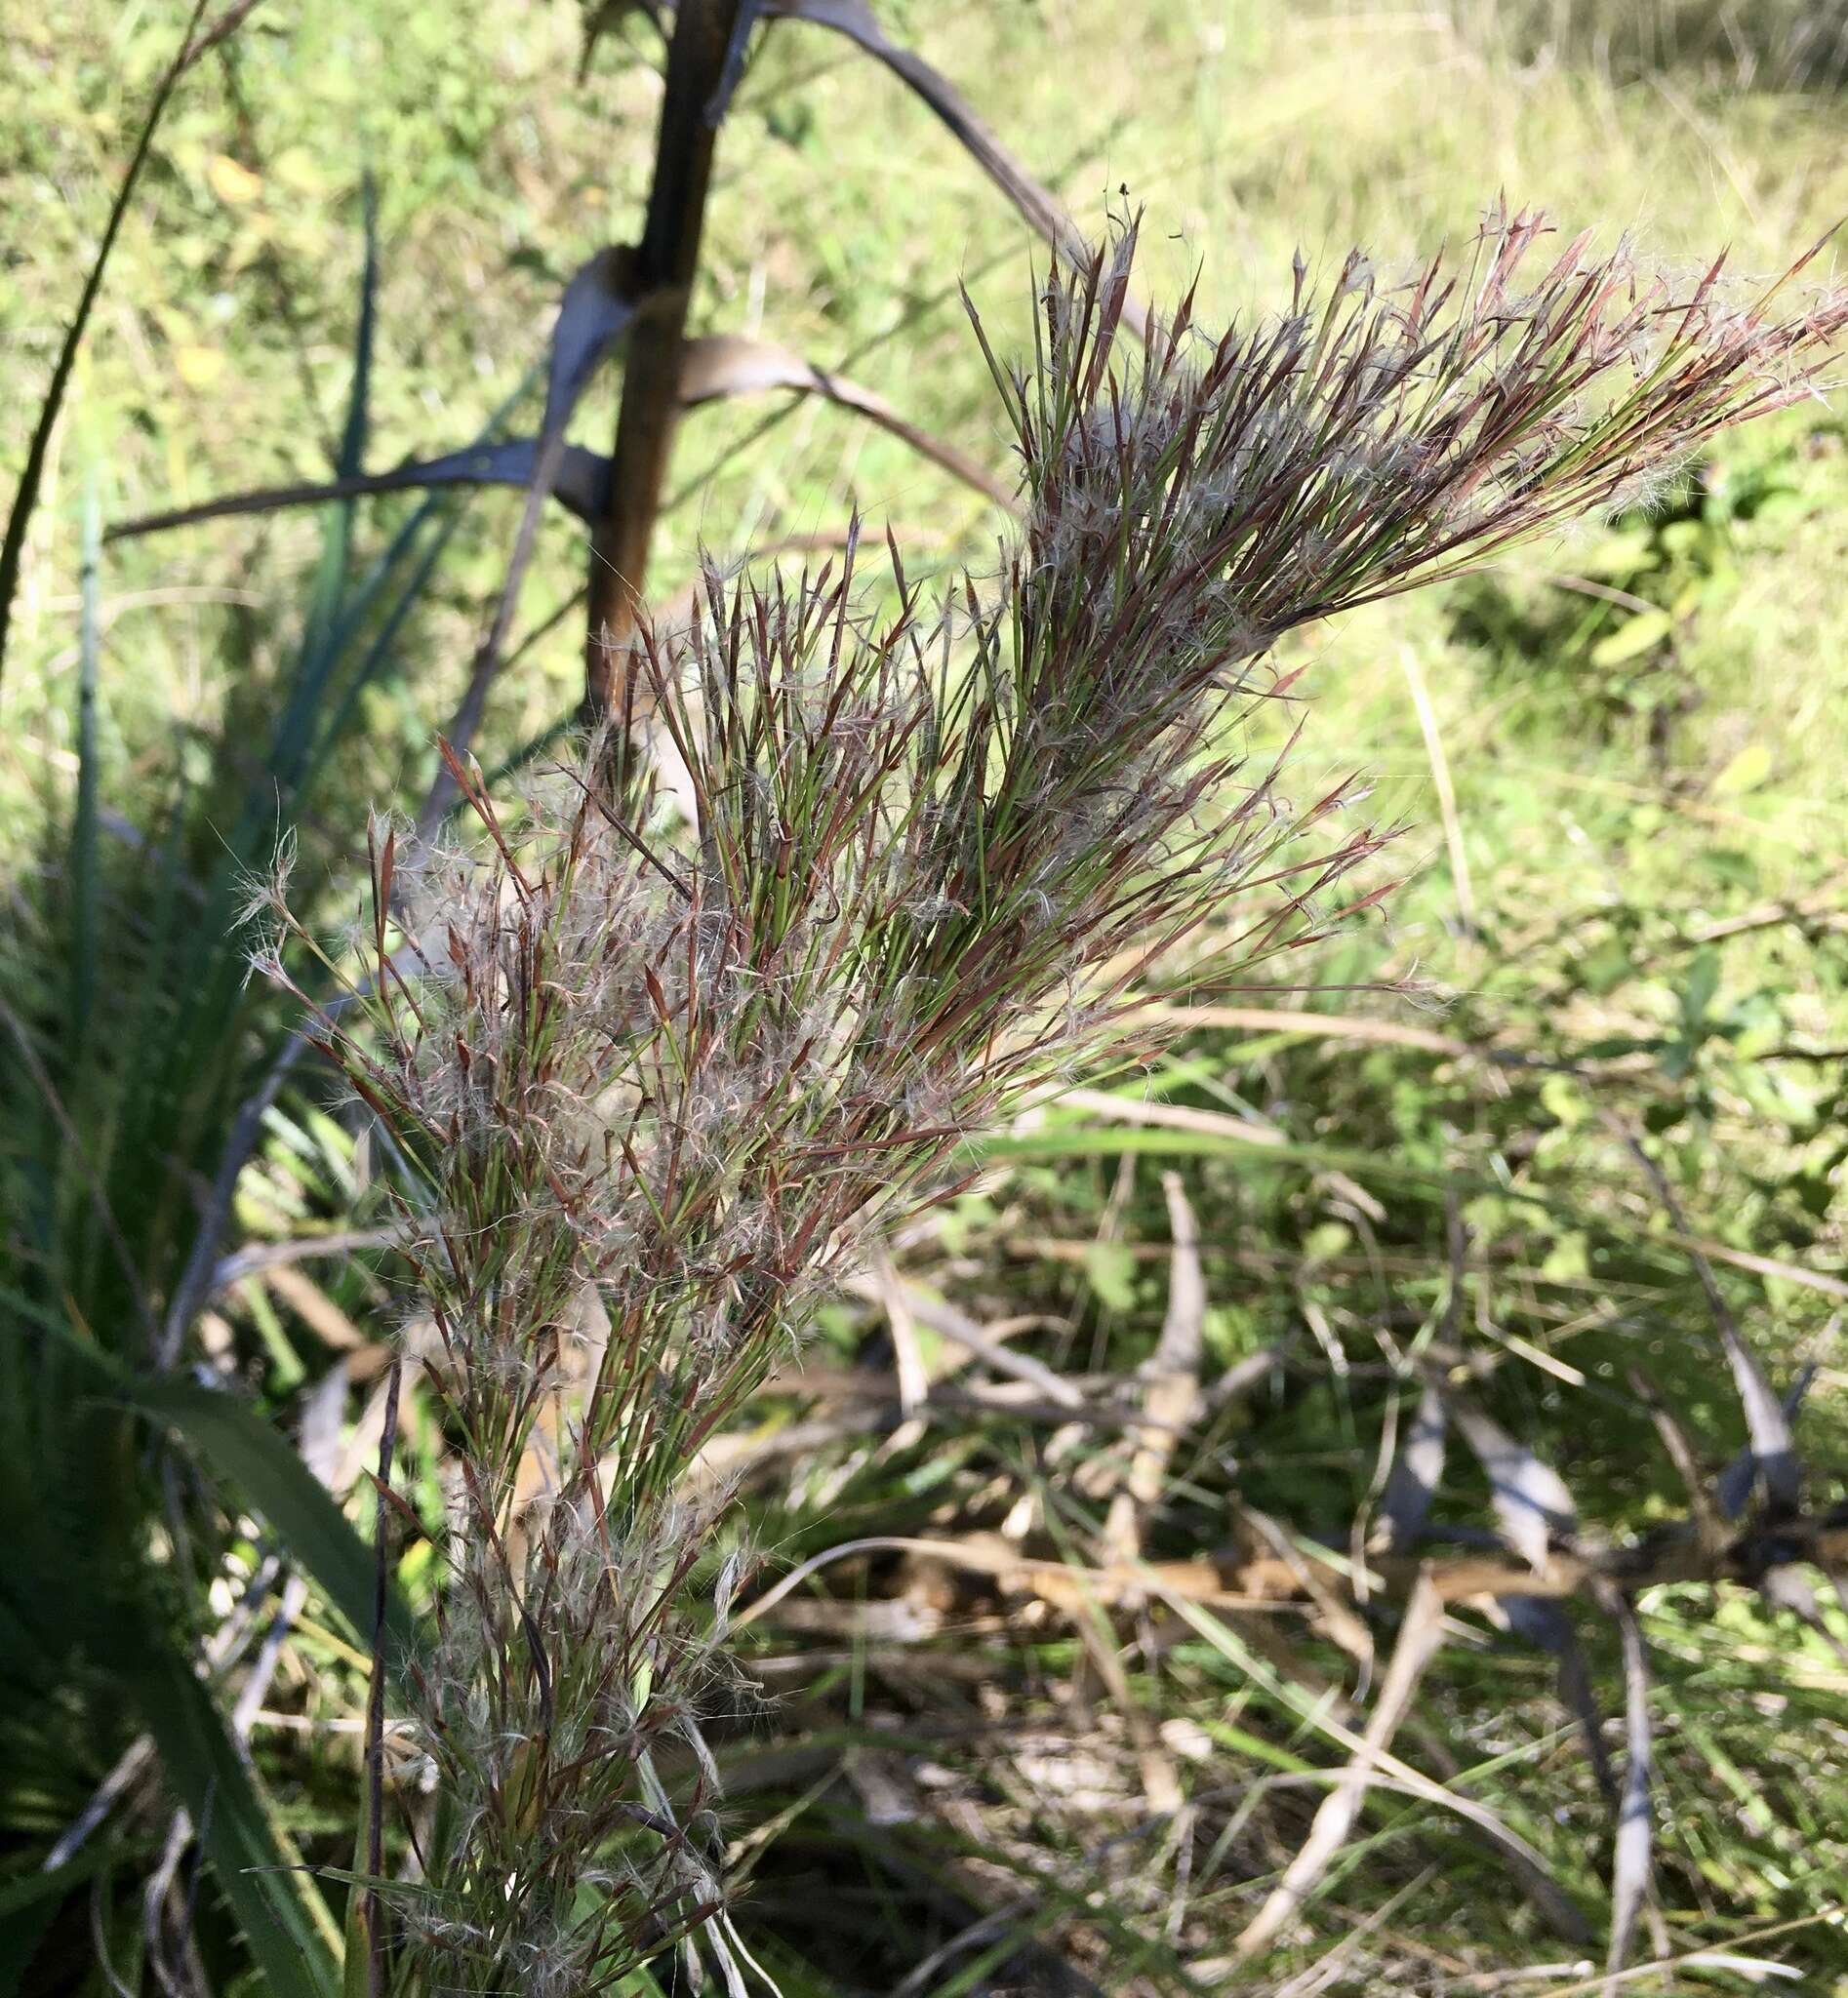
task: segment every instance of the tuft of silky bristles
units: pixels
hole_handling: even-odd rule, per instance
[[[1249,758],[1247,725],[1292,691],[1268,656],[1293,626],[1458,571],[1635,491],[1722,426],[1803,395],[1848,303],[1834,292],[1778,318],[1778,290],[1723,301],[1716,269],[1681,296],[1578,240],[1536,271],[1545,223],[1497,208],[1461,269],[1436,263],[1391,290],[1356,255],[1316,301],[1299,262],[1289,312],[1253,331],[1203,339],[1185,299],[1137,355],[1119,341],[1136,234],[1043,290],[1032,368],[993,370],[1024,466],[1024,522],[998,579],[927,610],[892,548],[893,607],[878,614],[857,595],[858,555],[798,580],[709,576],[692,633],[672,650],[644,633],[637,677],[678,781],[659,789],[623,731],[505,803],[457,759],[464,831],[438,849],[374,828],[371,929],[320,1031],[400,1158],[404,1239],[428,1333],[415,1354],[455,1462],[435,1650],[416,1674],[410,1721],[435,1805],[416,1835],[422,1882],[393,1895],[400,1939],[436,1992],[592,1994],[699,1933],[742,1990],[714,1835],[717,1781],[700,1717],[743,1697],[724,1669],[724,1623],[746,1565],[698,1458],[802,1333],[818,1292],[872,1227],[893,1225],[958,1183],[968,1139],[1036,1095],[1154,1052],[1150,988],[1227,989],[1350,914],[1341,884],[1386,836],[1358,819],[1359,779],[1302,803],[1285,792],[1288,757]],[[279,880],[257,895],[289,947],[307,944]]]

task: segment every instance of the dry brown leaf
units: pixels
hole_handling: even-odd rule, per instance
[[[1269,1943],[1307,1898],[1347,1837],[1360,1811],[1371,1778],[1406,1712],[1420,1681],[1443,1637],[1443,1607],[1435,1587],[1423,1576],[1408,1601],[1397,1643],[1356,1751],[1334,1788],[1317,1811],[1306,1842],[1260,1911],[1234,1944],[1239,1955],[1248,1956]]]
[[[1067,260],[1081,267],[1091,251],[1082,233],[1054,197],[1000,144],[946,78],[919,55],[890,40],[863,0],[769,0],[763,11],[764,19],[800,20],[844,34],[905,83],[952,133],[987,176],[1006,194],[1032,229]],[[1140,340],[1147,340],[1150,321],[1146,308],[1132,299],[1124,304],[1123,319]]]
[[[1139,1431],[1125,1485],[1112,1498],[1104,1536],[1105,1549],[1115,1562],[1134,1561],[1141,1553],[1143,1516],[1161,1499],[1170,1463],[1181,1436],[1197,1420],[1205,1406],[1199,1378],[1204,1349],[1206,1296],[1197,1223],[1179,1175],[1171,1172],[1162,1175],[1172,1239],[1168,1306],[1157,1347],[1144,1371],[1143,1404],[1150,1422]]]
[[[855,381],[824,370],[779,344],[729,335],[714,335],[689,340],[684,351],[679,396],[681,408],[693,408],[706,402],[780,390],[816,394],[873,422],[1010,512],[1018,500],[1012,488],[961,450],[905,420],[885,399]]]
[[[1189,1106],[1150,1101],[1081,1088],[1061,1092],[1058,1101],[1064,1106],[1130,1125],[1197,1133],[1264,1146],[1274,1146],[1286,1142],[1284,1134],[1272,1125]]]
[[[1037,1388],[1048,1400],[1079,1412],[1086,1407],[1084,1395],[1062,1375],[1026,1354],[1014,1352],[966,1314],[908,1286],[904,1289],[906,1303],[916,1320],[967,1350],[996,1372],[1005,1373]],[[848,1288],[875,1302],[882,1301],[877,1284],[864,1278],[850,1282]]]
[[[1618,1590],[1601,1591],[1601,1599],[1620,1628],[1626,1688],[1627,1768],[1620,1801],[1613,1865],[1612,1913],[1607,1971],[1614,1974],[1624,1970],[1651,1880],[1653,1833],[1651,1723],[1648,1708],[1647,1661],[1633,1605]]]
[[[371,1343],[340,1306],[300,1268],[280,1263],[263,1271],[261,1279],[266,1288],[301,1319],[323,1343],[341,1352],[351,1352]]]
[[[1442,1479],[1446,1458],[1446,1416],[1444,1399],[1433,1384],[1426,1383],[1414,1420],[1395,1459],[1382,1501],[1388,1549],[1396,1553],[1411,1555],[1426,1523],[1431,1503]]]

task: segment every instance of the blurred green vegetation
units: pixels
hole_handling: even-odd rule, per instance
[[[1685,1503],[1626,1374],[1644,1364],[1715,1463],[1743,1440],[1695,1272],[1606,1115],[1646,1136],[1776,1385],[1818,1364],[1798,1434],[1821,1498],[1837,1498],[1843,1463],[1848,904],[1841,769],[1848,739],[1848,428],[1817,405],[1737,436],[1661,502],[1453,589],[1369,610],[1296,644],[1311,704],[1295,783],[1370,769],[1399,893],[1300,972],[1328,991],[1245,995],[1468,1043],[1469,1056],[1302,1027],[1212,1029],[1122,1094],[1265,1124],[1283,1144],[1173,1135],[1065,1110],[997,1143],[991,1171],[904,1266],[984,1319],[1031,1315],[1030,1349],[1075,1372],[1127,1372],[1149,1354],[1163,1312],[1169,1227],[1158,1170],[1184,1168],[1203,1235],[1216,1362],[1289,1342],[1277,1388],[1218,1418],[1177,1458],[1150,1551],[1178,1557],[1224,1540],[1223,1492],[1338,1538],[1373,1490],[1392,1342],[1428,1336],[1452,1303],[1447,1191],[1470,1233],[1459,1312],[1498,1417],[1558,1468],[1601,1530],[1640,1532]],[[377,320],[363,394],[368,467],[466,444],[532,380],[562,281],[594,248],[638,232],[659,93],[657,38],[632,9],[581,60],[586,18],[561,2],[377,0],[365,7],[263,8],[180,89],[107,280],[32,532],[0,706],[0,994],[41,1040],[116,1197],[141,1282],[169,1294],[226,1123],[287,1026],[221,945],[238,880],[291,827],[330,909],[352,903],[368,807],[420,796],[511,545],[518,495],[215,524],[103,551],[87,643],[80,612],[85,495],[105,520],[335,471],[355,385],[366,177],[378,187]],[[1264,0],[915,5],[881,6],[1090,227],[1144,206],[1151,293],[1200,273],[1202,319],[1278,304],[1295,246],[1329,260],[1359,240],[1388,266],[1466,235],[1497,189],[1702,268],[1720,246],[1753,273],[1785,263],[1848,211],[1837,9],[1647,0],[1399,8]],[[1023,1627],[979,1602],[914,1652],[764,1637],[752,1665],[779,1702],[726,1749],[747,1932],[789,1994],[889,1991],[983,1906],[1020,1904],[1105,1990],[1225,1988],[1209,1966],[1299,1841],[1317,1792],[1293,1780],[1340,1757],[1288,1679],[1227,1627],[1138,1633],[1124,1690],[1090,1687],[1068,1626]],[[999,464],[992,398],[956,295],[964,282],[1003,349],[1022,336],[1035,247],[936,121],[841,41],[785,24],[752,63],[723,137],[696,324],[778,340]],[[1664,1933],[1682,1951],[1823,1913],[1848,1876],[1847,1668],[1826,1639],[1748,1599],[1667,1588],[1641,1603],[1656,1672]],[[142,106],[184,10],[77,1],[10,20],[0,82],[0,177],[13,225],[0,274],[0,462],[12,473]],[[990,557],[994,516],[891,438],[822,403],[765,400],[688,416],[657,582],[861,507],[918,567]],[[1345,1935],[1354,1949],[1332,1989],[1430,1989],[1566,1956],[1465,1827],[1414,1798],[1384,1794],[1289,1945],[1248,1974],[1266,1990]],[[1093,1525],[1078,1470],[1099,1446],[972,1418],[966,1431],[835,1439],[749,1494],[759,1537],[784,1555],[1028,1509],[1054,1543]],[[1591,1910],[1609,1867],[1608,1818],[1540,1654],[1478,1630],[1427,1681],[1423,1717],[1467,1794],[1500,1808]],[[9,1283],[130,1351],[132,1299],[75,1160],[32,1181],[60,1141],[19,1069],[3,1082]],[[318,1597],[296,1623],[257,1753],[286,1832],[322,1864],[349,1859],[360,1659]],[[245,1279],[214,1299],[212,1347],[284,1422],[344,1358],[329,1332],[390,1322],[389,1271],[362,1256],[316,1267],[310,1294]],[[259,1241],[363,1220],[351,1135],[307,1072],[273,1106],[236,1219]],[[133,1733],[74,1678],[7,1783],[5,1905]],[[57,1918],[37,1988],[101,1990],[92,1921],[137,1977],[138,1892],[166,1825],[143,1798],[90,1848],[98,1870]],[[500,683],[482,748],[490,766],[573,708],[582,658],[569,613]],[[256,1523],[207,1501],[189,1572],[206,1597],[269,1558]],[[1185,1824],[1148,1818],[1132,1742],[1150,1717],[1200,1799]],[[524,601],[534,629],[582,583],[582,533],[548,519]],[[1844,1932],[1823,1921],[1762,1945],[1816,1990],[1848,1992]],[[982,1950],[1059,1990],[1001,1930],[908,1989],[996,1991]],[[933,1772],[913,1818],[882,1819],[870,1777],[902,1742]],[[199,1945],[215,1981],[254,1989],[231,1922],[205,1892]],[[861,1358],[883,1338],[876,1315],[842,1303],[821,1350]],[[115,1439],[141,1503],[195,1480]],[[608,449],[615,375],[587,394],[573,434]],[[23,1188],[60,1216],[60,1270],[19,1248],[42,1220]],[[8,1513],[69,1507],[15,1459]],[[1454,1463],[1444,1516],[1486,1522],[1485,1494]],[[1293,1660],[1340,1681],[1340,1651],[1292,1629]],[[413,1460],[438,1509],[437,1448],[411,1413]],[[1617,1710],[1613,1643],[1587,1625],[1607,1711]],[[1686,1971],[1690,1989],[1746,1988],[1724,1965]]]

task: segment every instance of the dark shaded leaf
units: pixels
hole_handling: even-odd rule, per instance
[[[1721,1472],[1715,1490],[1720,1514],[1728,1520],[1736,1520],[1744,1513],[1759,1476],[1764,1475],[1768,1495],[1781,1504],[1780,1492],[1788,1496],[1787,1509],[1795,1510],[1799,1497],[1791,1426],[1818,1370],[1813,1363],[1803,1366],[1775,1410],[1773,1420],[1751,1422],[1751,1410],[1760,1398],[1769,1402],[1769,1388],[1747,1354],[1754,1388],[1748,1398],[1744,1383],[1740,1382],[1742,1399],[1746,1404],[1751,1440]],[[1773,1452],[1769,1460],[1763,1453],[1768,1444]],[[1788,1463],[1788,1478],[1782,1466]],[[1774,1486],[1774,1469],[1779,1482]]]
[[[681,406],[783,389],[818,394],[869,420],[1001,506],[1013,509],[1017,496],[1001,479],[952,445],[909,422],[879,396],[860,384],[817,368],[783,347],[729,336],[712,336],[687,342],[682,367]],[[225,518],[411,490],[452,486],[503,486],[537,490],[545,433],[470,447],[378,473],[253,491],[121,522],[107,530],[105,540],[124,539]],[[553,354],[547,415],[561,409],[566,420],[596,363],[625,325],[594,285],[580,291],[575,324],[560,313],[561,347]],[[543,489],[577,518],[589,525],[605,512],[611,488],[612,460],[583,446],[554,441],[555,460]]]
[[[124,539],[212,520],[410,490],[455,485],[531,487],[538,461],[539,439],[528,437],[469,447],[431,460],[411,461],[386,472],[255,491],[217,499],[189,507],[143,516],[110,527],[106,540]],[[567,444],[562,451],[551,491],[568,511],[586,522],[595,515],[609,482],[609,460],[586,448]]]
[[[108,539],[125,539],[218,518],[444,485],[502,485],[522,487],[535,497],[525,512],[507,580],[516,585],[529,558],[538,500],[550,494],[578,517],[588,522],[598,514],[608,491],[611,461],[597,453],[564,443],[564,433],[576,405],[598,367],[626,333],[640,302],[629,283],[630,252],[611,247],[588,259],[568,282],[552,336],[541,435],[475,446],[376,474],[359,473],[355,421],[363,411],[371,341],[373,280],[376,261],[370,231],[355,394],[342,453],[341,476],[335,480],[255,491],[123,523],[109,530]]]
[[[863,0],[769,0],[763,9],[765,20],[801,20],[844,35],[887,67],[920,97],[1009,199],[1033,230],[1076,266],[1082,267],[1090,249],[1079,229],[1054,197],[1006,151],[945,77],[916,53],[896,44],[886,35]],[[1123,319],[1139,339],[1146,340],[1149,325],[1147,310],[1132,299],[1124,306]]]
[[[121,1667],[135,1703],[154,1738],[163,1770],[187,1808],[207,1858],[242,1930],[271,1998],[329,1998],[341,1988],[332,1926],[310,1874],[285,1850],[253,1773],[204,1684],[168,1644],[142,1633],[142,1641],[125,1645]]]
[[[632,255],[626,248],[612,246],[598,252],[585,261],[568,282],[552,335],[541,439],[562,432],[596,369],[625,335],[640,303],[632,278]]]
[[[871,390],[844,378],[827,373],[782,346],[733,336],[711,336],[688,341],[683,361],[679,401],[684,408],[709,401],[782,389],[818,394],[867,419],[1005,508],[1014,509],[1017,495],[1002,480],[952,445],[912,424]]]
[[[64,1898],[111,1859],[108,1848],[98,1846],[71,1860],[9,1880],[0,1891],[0,1992],[27,1992],[26,1973]]]
[[[705,122],[715,130],[723,121],[743,73],[747,46],[762,12],[763,0],[741,0],[734,19],[718,84],[705,108]]]
[[[666,32],[661,0],[601,0],[601,4],[586,12],[575,82],[581,87],[586,82],[593,62],[597,44],[605,35],[614,32],[631,13],[643,13],[664,39]]]
[[[1571,1620],[1558,1599],[1508,1594],[1498,1599],[1513,1633],[1555,1658],[1558,1667],[1558,1690],[1561,1700],[1573,1714],[1602,1792],[1610,1803],[1616,1804],[1616,1780],[1602,1734],[1602,1722],[1583,1649]]]
[[[544,412],[527,485],[527,497],[493,620],[475,655],[468,683],[445,733],[458,755],[466,754],[481,721],[489,692],[500,669],[546,498],[557,490],[570,448],[564,435],[573,411],[595,371],[629,329],[641,300],[634,279],[634,257],[627,248],[609,247],[587,260],[569,282],[552,334]],[[420,829],[426,834],[447,811],[451,795],[445,776],[440,774],[420,817]]]
[[[55,1919],[65,1897],[112,1859],[107,1848],[99,1846],[75,1858],[17,1876],[0,1887],[0,1992],[19,1993],[26,1992],[25,1975],[48,1928]]]
[[[1425,1527],[1434,1496],[1442,1477],[1446,1456],[1446,1416],[1443,1398],[1432,1384],[1425,1385],[1415,1418],[1398,1451],[1382,1501],[1382,1509],[1388,1528],[1390,1550],[1409,1553]]]
[[[365,460],[370,426],[370,386],[376,341],[379,266],[377,194],[373,177],[368,172],[362,181],[362,220],[364,247],[353,372],[346,414],[336,464],[337,474],[342,478],[358,475]]]

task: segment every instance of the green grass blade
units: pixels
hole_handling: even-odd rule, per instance
[[[375,1556],[329,1493],[281,1435],[255,1408],[230,1394],[171,1379],[147,1379],[125,1384],[127,1396],[137,1409],[175,1430],[262,1513],[292,1555],[306,1570],[367,1649],[372,1642]],[[418,1647],[417,1627],[407,1605],[395,1594],[386,1609],[387,1660],[397,1669]]]
[[[0,1292],[0,1302],[28,1314],[60,1354],[76,1360],[91,1383],[93,1397],[113,1399],[180,1435],[264,1516],[292,1557],[304,1568],[364,1646],[370,1648],[374,1626],[375,1554],[290,1444],[254,1406],[228,1391],[200,1387],[182,1379],[133,1374],[66,1324],[8,1292]],[[417,1653],[421,1640],[415,1617],[395,1589],[388,1598],[385,1623],[388,1663],[397,1671]]]
[[[268,1802],[207,1690],[171,1645],[146,1637],[122,1663],[134,1702],[151,1733],[165,1773],[190,1814],[205,1853],[240,1925],[269,1998],[337,1998],[341,1985],[332,1919],[309,1873],[295,1862],[274,1820]]]
[[[75,363],[114,245],[173,90],[195,57],[194,39],[208,0],[194,0],[177,55],[156,88],[83,287],[41,405],[0,550],[0,670],[3,674],[12,608],[17,592],[26,535],[36,503],[52,441]]]
[[[338,475],[342,478],[357,477],[362,471],[369,432],[371,378],[376,337],[379,265],[377,187],[369,172],[362,180],[362,207],[364,242],[359,319],[356,332],[353,379],[338,462]]]
[[[461,508],[448,510],[369,645],[343,691],[329,722],[309,753],[301,773],[302,787],[311,786],[327,760],[346,736],[365,689],[373,684],[392,657],[396,642],[411,615],[423,598],[429,582],[447,550],[461,519]],[[422,529],[428,508],[422,508],[410,526]]]
[[[111,1856],[107,1847],[100,1843],[52,1870],[35,1870],[9,1881],[0,1891],[0,1992],[13,1993],[26,1991],[25,1976],[46,1934],[65,1898],[107,1863]]]
[[[100,926],[98,844],[99,791],[96,735],[96,706],[100,654],[100,510],[97,468],[93,462],[86,474],[83,502],[79,679],[76,724],[78,785],[68,862],[70,886],[70,954],[66,1026],[66,1090],[81,1080],[96,991]]]

